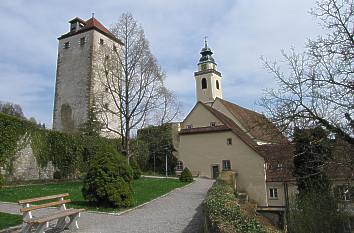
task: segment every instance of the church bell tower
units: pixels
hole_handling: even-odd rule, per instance
[[[200,53],[201,57],[198,64],[198,71],[194,73],[196,83],[196,87],[197,101],[199,101],[208,104],[212,104],[217,97],[222,99],[221,75],[221,73],[216,70],[217,65],[212,55],[213,53],[207,44],[207,40],[205,38],[205,45],[202,49]]]

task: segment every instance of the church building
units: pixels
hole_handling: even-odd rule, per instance
[[[177,152],[178,163],[177,167],[180,171],[185,167],[189,168],[194,176],[213,178],[217,178],[221,171],[232,171],[236,173],[236,184],[238,192],[246,194],[250,200],[256,202],[259,206],[267,208],[273,206],[281,208],[285,206],[284,182],[290,181],[291,173],[286,167],[291,153],[288,139],[263,115],[235,104],[223,99],[222,86],[222,75],[217,69],[217,65],[212,55],[213,53],[205,41],[205,45],[201,52],[201,57],[198,64],[198,71],[194,73],[196,85],[196,92],[197,102],[191,111],[180,124],[175,141]],[[295,186],[290,185],[290,189],[295,190]],[[270,167],[279,167],[276,171]]]

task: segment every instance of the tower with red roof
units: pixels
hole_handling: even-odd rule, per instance
[[[59,42],[58,51],[55,96],[53,116],[53,129],[64,132],[74,132],[79,130],[88,120],[90,111],[95,107],[111,104],[110,98],[104,85],[104,78],[101,72],[105,56],[111,52],[118,52],[123,43],[110,32],[105,26],[93,17],[85,21],[77,17],[69,21],[70,26],[69,31],[58,38]],[[106,126],[117,130],[119,126],[116,119],[113,119],[113,116],[108,113],[97,117],[104,117],[110,125]],[[104,130],[108,135],[108,130]]]

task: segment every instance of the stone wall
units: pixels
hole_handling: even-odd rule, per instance
[[[21,181],[38,180],[53,179],[54,167],[50,161],[44,168],[39,166],[31,148],[31,143],[29,139],[14,156],[12,162],[12,167],[11,171],[3,169],[2,167],[1,172],[5,177],[7,181]]]

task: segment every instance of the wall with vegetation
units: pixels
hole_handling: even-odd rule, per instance
[[[1,172],[5,177],[7,181],[46,179],[50,179],[55,178],[59,179],[74,178],[79,178],[86,173],[89,159],[103,146],[112,146],[117,149],[117,141],[96,136],[90,136],[83,134],[68,134],[50,130],[39,129],[35,124],[28,121],[0,113],[0,164]]]
[[[250,211],[250,207],[242,206],[235,194],[234,189],[227,183],[221,180],[217,180],[208,192],[207,196],[203,204],[203,210],[205,217],[204,233],[226,233],[230,232],[239,233],[279,233],[281,232],[271,226],[261,224],[255,216],[255,211]]]

